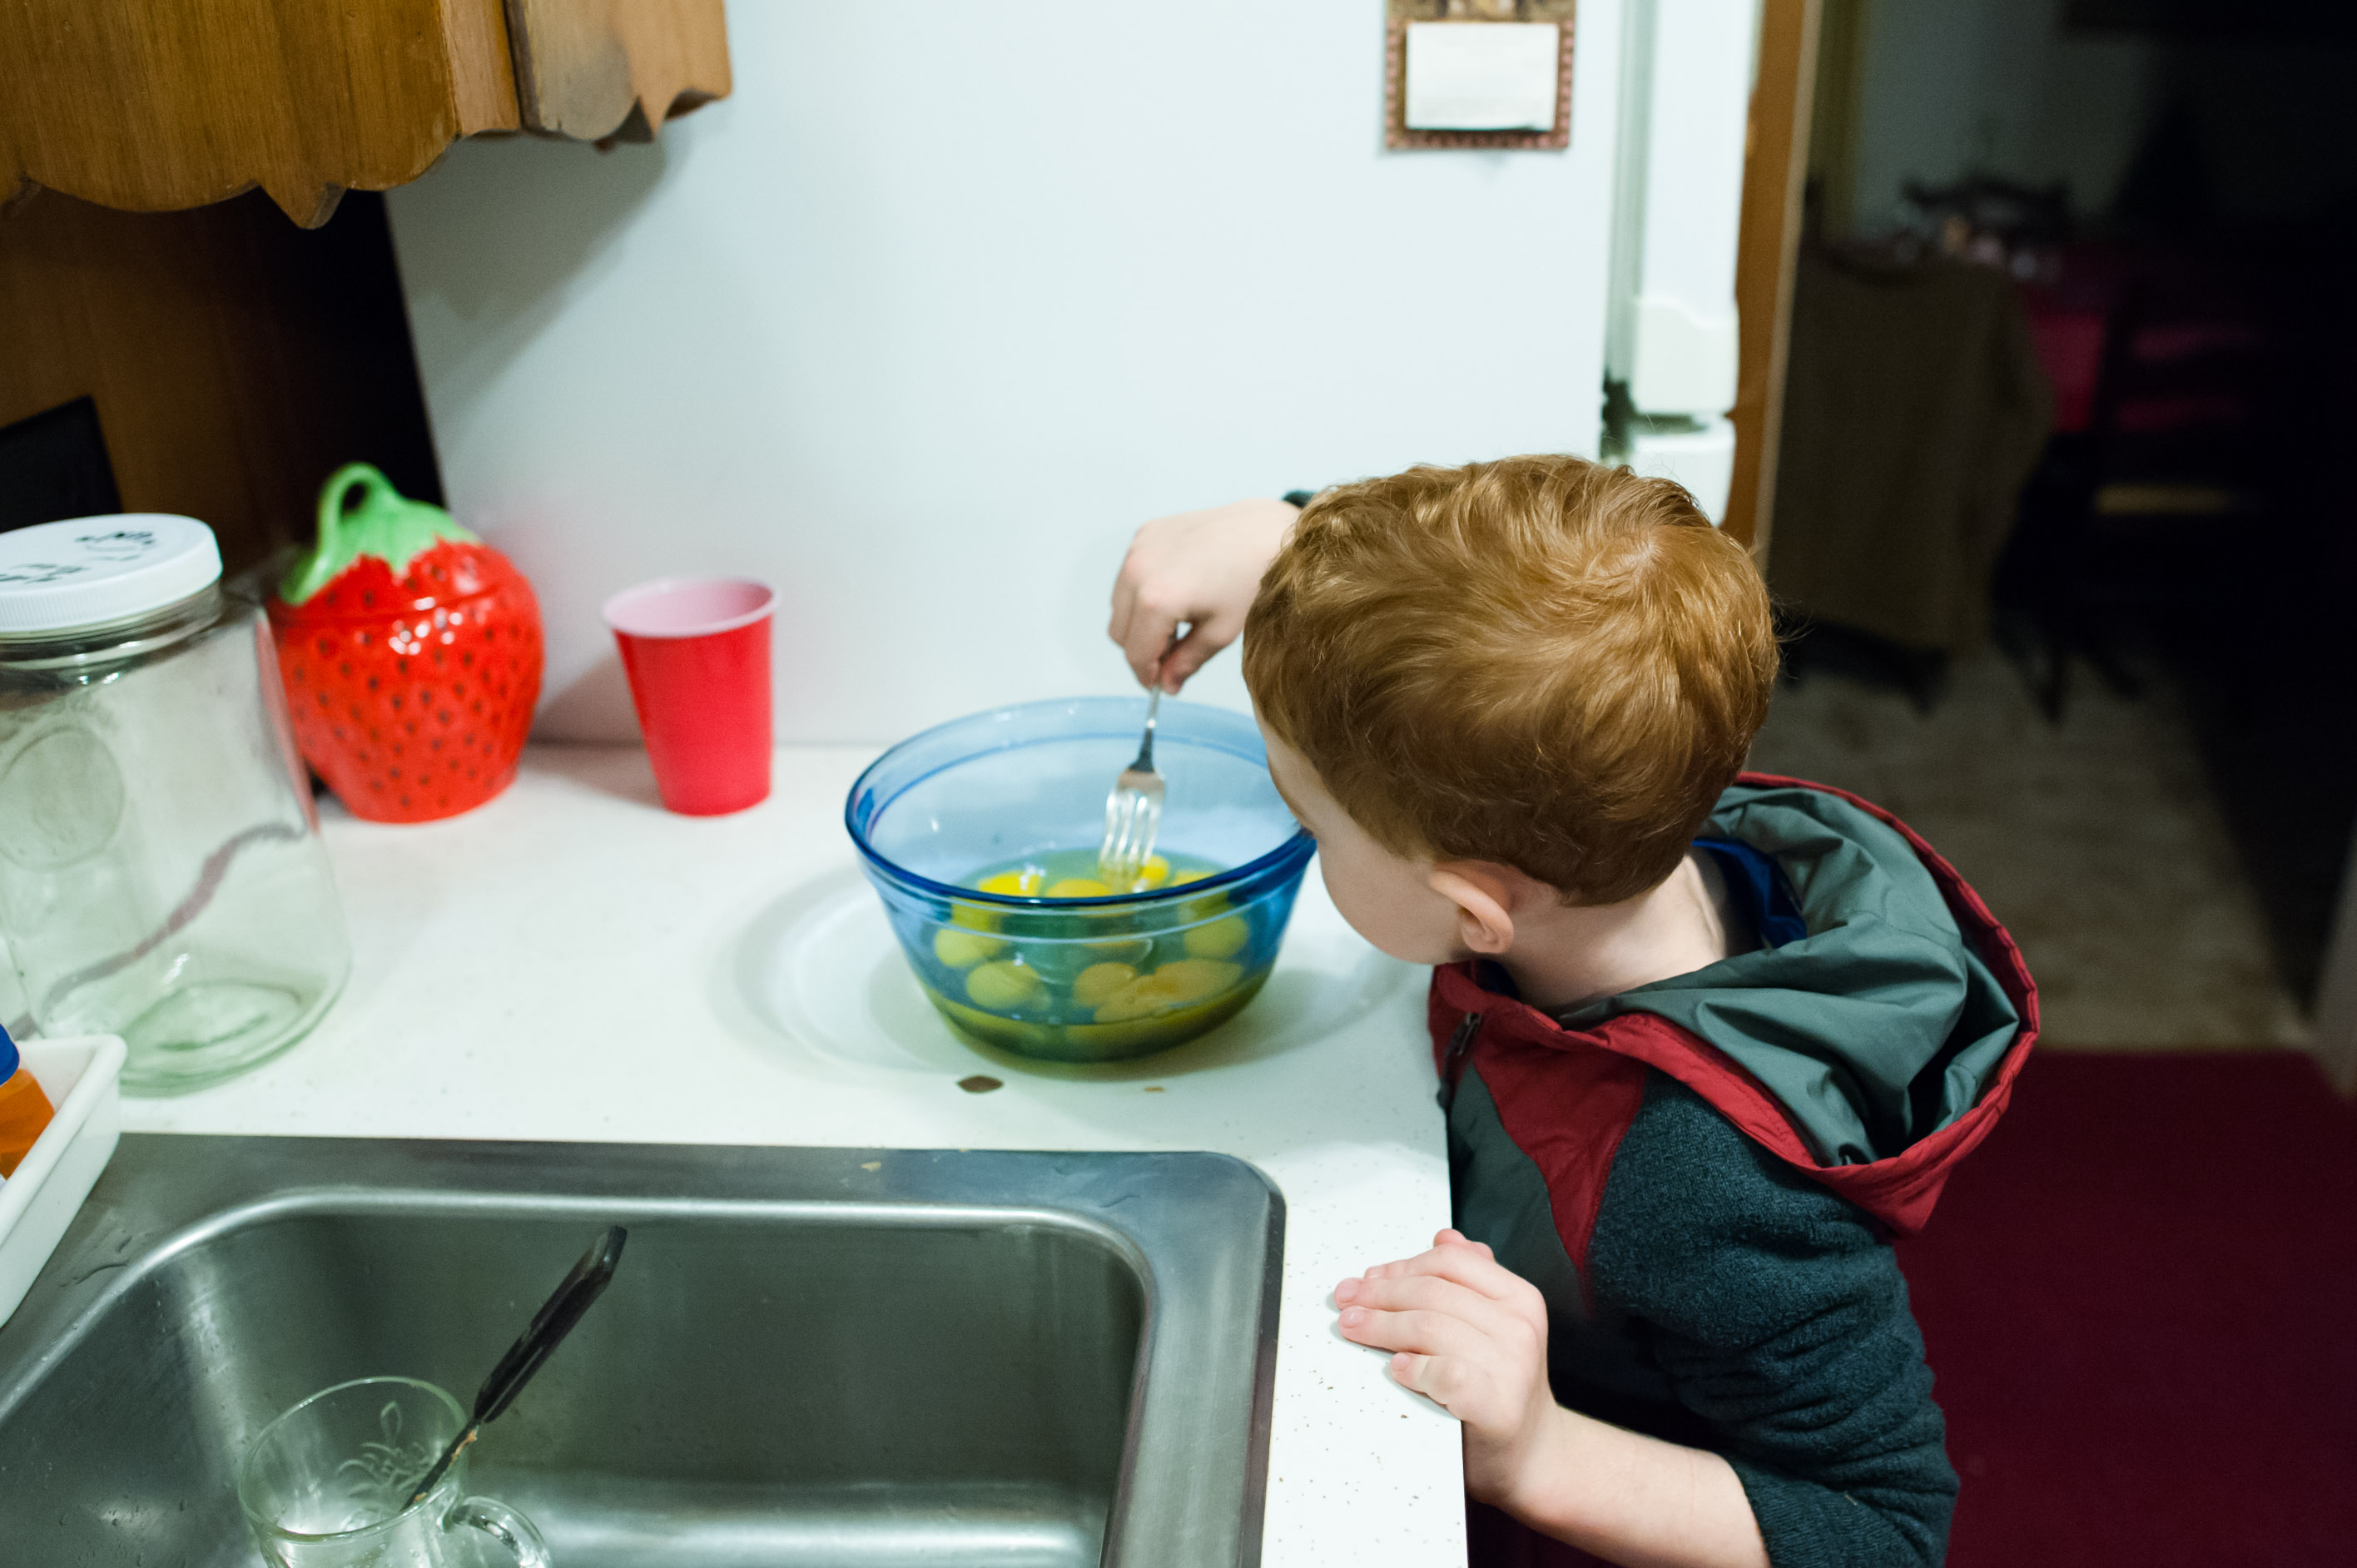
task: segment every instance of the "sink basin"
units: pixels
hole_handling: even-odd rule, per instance
[[[1217,1155],[925,1152],[131,1135],[0,1340],[0,1537],[10,1563],[220,1566],[256,1563],[231,1491],[238,1457],[270,1418],[312,1391],[353,1377],[394,1372],[437,1381],[463,1402],[598,1226],[619,1221],[631,1230],[623,1266],[596,1310],[474,1450],[474,1487],[533,1515],[562,1568],[675,1564],[703,1568],[1120,1565],[1135,1568],[1254,1563],[1260,1548],[1283,1202],[1250,1165]]]

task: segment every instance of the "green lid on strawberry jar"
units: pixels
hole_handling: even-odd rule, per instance
[[[294,563],[281,580],[280,597],[291,605],[304,604],[360,559],[371,556],[384,562],[396,580],[406,575],[416,557],[442,541],[480,542],[440,507],[404,497],[379,469],[366,463],[351,463],[335,472],[322,489],[317,513],[318,541],[315,548]],[[356,486],[362,491],[358,505],[347,510],[346,501]]]

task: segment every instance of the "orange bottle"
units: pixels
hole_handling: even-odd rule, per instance
[[[50,1102],[29,1069],[22,1066],[17,1049],[4,1029],[0,1029],[0,1180],[13,1175],[54,1113]]]

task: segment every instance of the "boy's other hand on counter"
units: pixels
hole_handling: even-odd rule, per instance
[[[1393,1353],[1388,1369],[1395,1380],[1439,1403],[1461,1423],[1467,1492],[1556,1539],[1628,1568],[1769,1568],[1764,1543],[1743,1486],[1724,1457],[1609,1425],[1557,1404],[1547,1375],[1547,1308],[1538,1289],[1497,1262],[1491,1249],[1452,1229],[1437,1233],[1432,1250],[1342,1282],[1333,1291],[1345,1338]]]
[[[1378,1265],[1359,1278],[1343,1280],[1333,1291],[1345,1338],[1394,1353],[1388,1369],[1395,1380],[1440,1404],[1463,1423],[1467,1489],[1476,1498],[1509,1509],[1526,1475],[1548,1467],[1544,1454],[1558,1410],[1547,1378],[1547,1306],[1538,1289],[1496,1262],[1491,1249],[1452,1229],[1437,1233],[1433,1249],[1411,1259]]]
[[[1137,529],[1113,590],[1109,635],[1122,649],[1139,682],[1175,693],[1203,663],[1239,636],[1262,578],[1299,514],[1297,509],[1281,499],[1261,499],[1157,519]],[[1174,649],[1169,641],[1182,622],[1189,628]]]

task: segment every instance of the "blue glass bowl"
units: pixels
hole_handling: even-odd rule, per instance
[[[963,886],[983,871],[1021,858],[1096,849],[1102,838],[1106,794],[1136,751],[1146,703],[1142,697],[1057,700],[1000,709],[937,726],[888,750],[854,784],[845,822],[907,958],[931,1000],[955,1028],[1019,1055],[1064,1061],[1113,1061],[1164,1049],[1211,1029],[1249,1003],[1272,968],[1314,844],[1275,790],[1255,725],[1232,712],[1165,699],[1160,711],[1154,759],[1168,786],[1159,848],[1224,869],[1186,885],[1103,897],[1057,899],[983,893]]]

